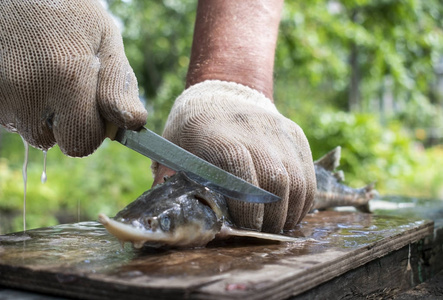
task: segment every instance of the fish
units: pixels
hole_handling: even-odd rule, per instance
[[[311,211],[318,210],[324,210],[341,206],[350,206],[355,207],[359,212],[370,213],[369,202],[379,195],[375,188],[375,182],[371,183],[361,188],[354,189],[344,184],[343,183],[345,179],[343,170],[336,170],[340,163],[341,153],[341,147],[338,146],[319,159],[314,162],[315,173],[317,182],[313,205]]]
[[[118,238],[122,244],[129,242],[138,250],[144,247],[155,248],[192,248],[203,247],[213,240],[237,236],[255,238],[280,242],[299,242],[300,238],[279,234],[272,234],[237,227],[231,219],[226,201],[223,195],[213,191],[188,177],[185,172],[177,172],[162,183],[147,191],[111,218],[103,214],[98,214],[98,220],[107,230],[111,234]],[[338,167],[342,148],[337,147],[314,163],[317,181],[317,187],[312,210],[318,210],[339,205],[353,205],[362,211],[375,194],[371,185],[361,189],[353,189],[341,183],[344,178],[342,172],[334,170]]]
[[[158,185],[144,193],[118,213],[113,219],[103,214],[99,214],[98,219],[110,233],[119,239],[121,243],[130,242],[137,250],[144,247],[157,248],[191,248],[202,247],[212,240],[235,236],[250,237],[283,242],[295,242],[299,240],[293,237],[282,235],[265,233],[252,230],[245,230],[236,228],[231,220],[225,198],[221,194],[217,193],[189,178],[185,172],[180,171],[170,177],[163,183]]]

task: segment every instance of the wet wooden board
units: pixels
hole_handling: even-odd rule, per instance
[[[203,249],[134,251],[129,244],[124,248],[97,223],[87,222],[28,231],[26,235],[20,234],[0,236],[0,285],[84,299],[103,299],[123,297],[127,299],[174,299],[178,298],[201,299],[282,299],[301,294],[334,278],[422,239],[433,232],[433,222],[348,212],[323,212],[307,216],[302,224],[291,235],[300,237],[300,242],[275,244],[253,240],[236,240],[214,243]],[[398,263],[406,270],[410,262],[406,259]]]

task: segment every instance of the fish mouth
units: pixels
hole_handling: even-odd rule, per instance
[[[110,218],[104,214],[98,214],[98,220],[107,230],[110,233],[119,239],[121,243],[128,242],[133,243],[134,247],[138,249],[142,247],[147,242],[152,241],[159,242],[164,241],[170,239],[170,235],[159,228],[157,228],[154,230],[145,228],[140,226],[136,226],[129,224],[123,223]]]
[[[197,222],[191,223],[172,232],[166,232],[158,227],[155,229],[148,229],[141,226],[136,226],[131,224],[123,223],[108,217],[104,214],[98,214],[98,221],[106,228],[108,232],[115,236],[123,244],[126,242],[131,242],[136,249],[141,249],[144,245],[157,248],[162,246],[183,247],[199,247],[204,246],[215,237],[216,232],[209,230],[204,230],[201,224]]]

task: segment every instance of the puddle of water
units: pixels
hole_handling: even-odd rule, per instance
[[[63,265],[64,271],[74,271],[80,269],[94,273],[98,270],[103,270],[108,268],[112,268],[116,265],[131,259],[133,255],[131,251],[122,250],[120,244],[111,236],[106,231],[98,222],[83,222],[81,223],[61,225],[45,228],[29,230],[24,233],[17,233],[0,236],[0,246],[4,251],[0,252],[0,261],[15,266],[21,265],[28,266],[53,266],[57,267]]]

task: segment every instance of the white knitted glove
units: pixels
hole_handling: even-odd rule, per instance
[[[32,146],[42,149],[47,149],[57,143],[65,154],[73,156],[84,156],[92,153],[101,143],[105,137],[105,120],[123,128],[137,129],[145,123],[147,114],[138,97],[137,81],[124,53],[122,40],[118,29],[98,0],[42,0],[38,1],[10,0],[2,0],[0,5],[0,124],[12,131],[18,131]]]
[[[187,150],[223,169],[281,197],[282,202],[267,204],[254,204],[228,200],[229,211],[237,226],[275,233],[291,229],[303,218],[312,205],[316,184],[312,157],[308,142],[301,128],[296,124],[279,113],[273,103],[261,93],[248,87],[236,83],[217,81],[206,81],[190,87],[176,100],[168,119],[164,132],[164,137]]]

